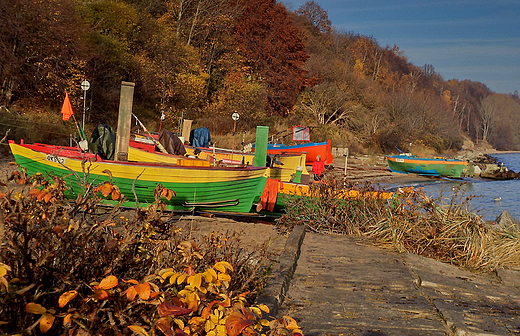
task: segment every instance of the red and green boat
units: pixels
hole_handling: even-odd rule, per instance
[[[333,160],[333,157],[331,149],[331,141],[329,140],[325,142],[311,142],[298,145],[270,144],[267,145],[267,154],[277,154],[300,153],[306,153],[306,165],[312,165],[318,155],[320,155],[322,161],[324,161],[325,165],[331,164]]]
[[[153,191],[157,184],[174,191],[177,195],[170,200],[163,200],[169,210],[191,210],[195,209],[208,211],[212,210],[247,213],[251,210],[254,198],[262,193],[267,179],[267,167],[209,167],[147,162],[132,162],[103,160],[97,155],[82,152],[74,147],[66,147],[41,144],[17,144],[13,141],[8,142],[17,164],[26,169],[28,174],[32,175],[39,172],[46,175],[54,175],[63,177],[66,183],[71,189],[71,198],[82,192],[84,179],[89,183],[99,184],[105,181],[112,181],[120,190],[129,201],[124,206],[144,206],[155,201]]]

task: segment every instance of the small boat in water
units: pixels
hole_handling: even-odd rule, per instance
[[[443,158],[423,158],[407,153],[403,153],[398,155],[390,155],[386,156],[387,161],[391,171],[401,173],[412,173],[425,176],[445,177],[456,178],[461,178],[462,174],[467,171],[468,165],[467,161]]]
[[[76,147],[66,147],[41,144],[17,144],[10,139],[9,145],[17,164],[26,169],[29,175],[33,175],[39,172],[45,175],[49,174],[63,177],[66,183],[71,189],[69,197],[73,198],[83,191],[83,179],[87,178],[88,183],[100,183],[111,180],[129,200],[124,206],[146,205],[155,201],[154,190],[157,184],[175,192],[176,196],[163,201],[169,210],[214,210],[246,213],[251,210],[254,198],[262,193],[267,179],[267,167],[212,167],[191,165],[188,158],[176,158],[176,160],[184,160],[186,164],[158,163],[103,160],[99,155],[81,152]]]

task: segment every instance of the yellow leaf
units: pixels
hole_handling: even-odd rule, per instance
[[[124,282],[129,283],[134,285],[138,285],[139,283],[138,281],[134,279],[131,279],[127,281],[123,280]]]
[[[174,274],[174,272],[172,271],[167,271],[159,275],[164,279],[166,279],[170,276]]]
[[[54,315],[46,313],[40,320],[40,325],[39,323],[40,330],[42,333],[46,333],[52,326],[54,322],[55,318]]]
[[[163,277],[164,280],[165,278],[166,280],[167,276],[163,276],[163,274],[170,272],[173,272],[173,268],[169,268],[165,269],[161,269],[158,273],[161,277]]]
[[[257,307],[253,307],[255,306],[251,307],[250,308],[250,309],[253,313],[259,317],[262,317],[262,311]]]
[[[265,319],[261,319],[260,322],[261,325],[264,326],[269,326],[270,322],[269,321]]]
[[[184,329],[185,326],[183,320],[176,318],[173,319],[173,320],[177,325],[180,329]]]
[[[206,273],[212,278],[208,279],[210,277],[206,276],[205,276],[207,281],[210,282],[211,282],[215,279],[217,279],[217,275],[216,271],[212,268],[208,269],[205,273]]]
[[[75,297],[77,296],[78,292],[74,290],[72,290],[64,293],[60,296],[58,301],[60,309],[61,308],[63,307]]]
[[[200,273],[192,276],[188,277],[188,284],[195,288],[200,288],[202,280],[202,276]]]
[[[118,280],[115,276],[111,275],[102,280],[98,287],[100,289],[110,289],[116,287],[118,284]]]
[[[0,266],[0,277],[2,277],[6,275],[7,273],[7,268],[6,268],[2,266]]]
[[[209,320],[207,320],[205,324],[205,331],[208,332],[213,329],[214,329],[215,325],[216,325],[213,321]]]
[[[64,325],[70,325],[72,322],[72,314],[68,314],[64,317],[63,324]]]
[[[140,334],[140,335],[149,336],[148,332],[143,328],[144,327],[133,325],[131,325],[127,327],[134,332]]]
[[[177,279],[177,284],[179,284],[179,285],[183,283],[186,280],[187,276],[186,274],[180,274],[180,275]]]
[[[231,276],[225,273],[220,273],[218,276],[218,280],[223,281],[227,281],[227,282],[231,281]]]
[[[233,267],[228,262],[224,261],[219,261],[221,262],[217,262],[214,266],[214,268],[223,273],[225,273],[227,268],[228,269],[232,271],[233,271]]]
[[[0,262],[0,268],[5,268],[7,271],[11,271],[11,267],[8,265]]]
[[[47,310],[42,306],[33,302],[29,302],[25,307],[25,311],[28,313],[39,314],[45,314]]]
[[[180,273],[176,273],[171,276],[169,282],[170,280],[170,284],[174,284],[175,283],[177,278],[181,275]]]
[[[299,328],[296,321],[291,317],[289,316],[283,316],[284,322],[286,328],[291,330]]]
[[[0,284],[4,286],[6,289],[8,293],[9,291],[9,286],[8,282],[4,277],[0,277]],[[1,289],[1,285],[0,287]]]
[[[259,304],[258,307],[259,308],[263,311],[267,313],[271,312],[270,311],[269,307],[264,304]]]

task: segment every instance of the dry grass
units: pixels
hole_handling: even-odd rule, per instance
[[[362,196],[339,199],[341,188],[331,180],[328,184],[315,190],[317,197],[301,198],[292,198],[288,200],[287,213],[280,222],[283,225],[303,224],[311,231],[325,233],[360,235],[372,238],[375,243],[382,246],[390,246],[400,252],[407,252],[435,259],[475,270],[486,272],[501,268],[520,268],[520,229],[516,226],[505,228],[494,228],[483,221],[481,217],[473,212],[470,202],[473,196],[467,196],[462,192],[456,191],[448,203],[443,200],[442,195],[435,199],[428,197],[424,192],[411,188],[395,193],[391,200],[377,199],[373,197],[373,191],[370,185],[354,185],[354,189],[358,190]]]

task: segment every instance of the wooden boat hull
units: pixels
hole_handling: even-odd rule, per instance
[[[213,162],[213,152],[211,148],[199,148],[200,152],[196,158],[191,158],[156,152],[154,144],[144,143],[140,141],[130,140],[130,146],[128,156],[129,160],[147,162],[165,162],[177,164],[181,164],[185,166],[210,166]],[[279,179],[285,182],[293,181],[296,175],[305,176],[308,181],[310,176],[305,164],[306,158],[306,154],[288,154],[278,155],[276,159],[281,163],[274,163],[272,168],[268,169],[267,178]],[[228,150],[219,149],[215,151],[215,160],[226,165],[251,165],[254,158],[254,153],[247,153],[235,152]],[[187,154],[191,156],[195,156],[195,148],[190,146],[185,146]]]
[[[456,178],[461,178],[463,172],[467,171],[468,163],[467,161],[448,159],[437,159],[423,158],[407,155],[395,155],[391,156],[386,156],[387,161],[391,170],[400,173],[414,173],[419,175],[430,176]]]
[[[206,160],[196,159],[178,155],[166,154],[158,152],[149,152],[149,151],[140,149],[131,145],[128,149],[128,161],[146,162],[163,163],[168,163],[183,166],[210,167],[210,162]]]
[[[18,145],[11,141],[9,145],[18,165],[26,169],[29,175],[37,173],[57,175],[63,177],[73,193],[68,196],[73,197],[82,192],[83,184],[83,179],[96,184],[111,180],[128,199],[127,206],[133,206],[137,204],[141,206],[154,202],[153,191],[157,184],[174,191],[177,196],[169,200],[163,200],[169,210],[191,210],[195,208],[202,210],[214,210],[234,212],[250,212],[254,198],[262,193],[266,180],[266,168],[258,167],[233,168],[182,166],[167,164],[109,161],[97,161],[96,157],[89,156],[79,157],[65,152],[58,147],[38,144],[29,145],[25,144]]]
[[[316,156],[320,155],[322,161],[324,161],[325,165],[331,164],[333,160],[333,156],[331,150],[331,141],[329,140],[326,142],[301,144],[301,145],[288,146],[281,144],[268,144],[267,151],[268,154],[300,153],[305,152],[306,154],[306,164],[311,166],[314,161],[316,161]]]

